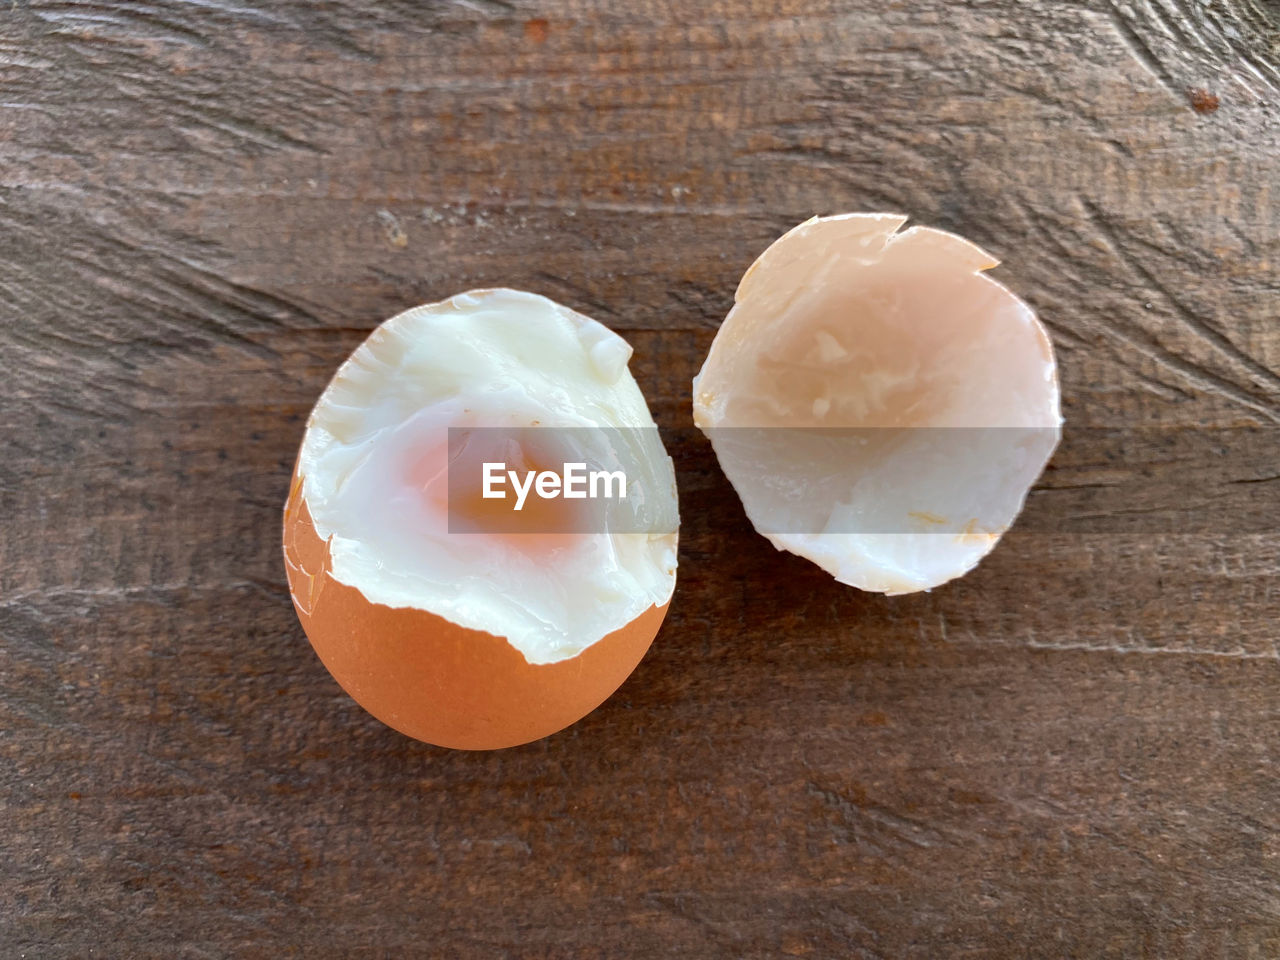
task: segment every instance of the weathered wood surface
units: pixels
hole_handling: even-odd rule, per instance
[[[968,235],[1006,260],[995,275],[1028,297],[1052,328],[1062,369],[1069,442],[1032,501],[1033,512],[1117,482],[1153,471],[1187,517],[1214,509],[1213,449],[1182,459],[1136,439],[1109,455],[1094,427],[1229,430],[1279,424],[1280,8],[1269,0],[1097,0],[586,2],[13,0],[0,8],[0,948],[3,957],[1029,957],[1274,958],[1280,956],[1280,556],[1274,458],[1231,460],[1218,490],[1250,493],[1250,512],[1182,534],[1174,512],[1149,528],[1015,532],[973,576],[930,594],[893,600],[856,593],[753,535],[705,443],[688,432],[689,385],[744,268],[777,233],[813,213],[886,208]],[[336,364],[379,320],[408,305],[495,283],[541,291],[603,320],[634,342],[634,367],[678,458],[684,519],[680,587],[655,649],[614,699],[566,734],[493,755],[450,753],[406,740],[364,715],[331,681],[304,641],[286,596],[277,544],[280,509],[304,416]]]

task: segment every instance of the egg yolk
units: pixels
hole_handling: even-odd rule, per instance
[[[411,455],[402,480],[408,488],[419,492],[426,510],[437,517],[444,517],[449,536],[481,536],[494,538],[528,555],[545,555],[572,545],[577,537],[592,530],[592,506],[588,502],[538,496],[532,487],[521,501],[510,483],[503,483],[493,491],[500,496],[484,496],[484,463],[502,463],[504,474],[511,470],[521,477],[546,471],[559,472],[563,465],[511,438],[482,439],[475,433],[459,430],[451,433],[449,442],[432,445]]]

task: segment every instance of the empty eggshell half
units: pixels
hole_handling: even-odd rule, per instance
[[[589,713],[622,683],[646,652],[664,616],[676,579],[677,517],[673,467],[627,364],[632,349],[602,324],[543,297],[507,289],[473,291],[401,313],[377,327],[340,368],[310,413],[283,519],[285,563],[294,604],[308,638],[335,679],[375,717],[410,736],[444,746],[478,750],[511,746],[549,735]],[[627,478],[667,519],[651,532],[586,531],[543,535],[457,532],[451,528],[448,470],[457,455],[449,429],[628,429],[639,476]]]
[[[807,220],[777,240],[748,269],[693,387],[694,420],[710,440],[753,525],[776,546],[812,560],[838,580],[865,590],[896,594],[931,589],[971,570],[1011,525],[1060,438],[1059,389],[1050,338],[1027,304],[983,273],[998,261],[955,234],[920,226],[900,231],[907,218],[891,214],[848,214]]]

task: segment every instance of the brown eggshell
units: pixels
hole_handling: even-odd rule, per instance
[[[295,475],[284,516],[284,555],[296,611],[311,644],[333,677],[367,712],[406,735],[443,747],[480,750],[503,748],[533,741],[561,730],[588,714],[620,686],[646,653],[665,616],[667,605],[649,608],[628,625],[608,635],[573,658],[548,665],[532,665],[502,637],[462,627],[426,610],[393,608],[370,602],[359,590],[332,578],[328,544],[318,536],[302,494],[302,477]]]

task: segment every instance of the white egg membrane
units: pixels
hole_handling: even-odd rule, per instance
[[[1027,491],[1041,472],[1060,437],[1059,390],[1050,342],[1028,305],[981,272],[998,262],[964,238],[920,226],[898,233],[906,218],[887,214],[853,214],[807,221],[776,241],[749,269],[693,387],[695,422],[708,436],[751,521],[776,547],[807,557],[844,583],[890,595],[929,589],[965,573],[989,552],[1020,511]]]
[[[427,610],[461,626],[506,638],[532,665],[567,660],[673,595],[677,539],[676,533],[589,533],[574,535],[550,557],[513,548],[510,538],[475,533],[449,534],[445,495],[449,427],[655,427],[646,403],[627,367],[631,346],[603,325],[541,296],[505,289],[474,291],[399,314],[378,327],[338,371],[311,414],[300,455],[303,494],[319,536],[329,540],[333,577],[379,605]],[[636,431],[646,446],[638,459],[648,474],[627,480],[663,502],[673,532],[677,523],[674,469],[654,428]],[[441,470],[425,496],[419,464],[425,452]]]

